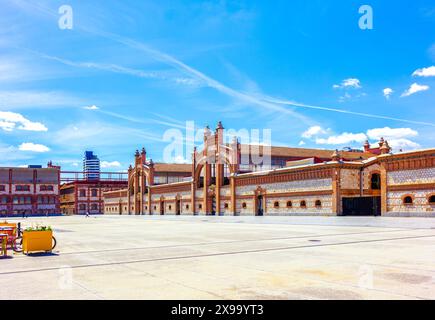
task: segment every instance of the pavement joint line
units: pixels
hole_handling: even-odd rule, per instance
[[[340,236],[357,235],[361,235],[379,233],[406,232],[420,230],[418,229],[407,229],[405,230],[399,230],[377,231],[362,232],[348,233],[332,234],[301,236],[290,237],[274,238],[258,239],[238,240],[215,242],[207,242],[187,244],[177,245],[153,246],[149,247],[145,247],[123,248],[118,249],[96,250],[88,251],[66,252],[62,253],[61,252],[62,256],[67,255],[74,255],[92,253],[114,252],[121,251],[141,250],[169,248],[189,247],[196,246],[203,246],[212,245],[227,244],[245,242],[258,242],[269,241],[290,240],[312,238],[319,238]],[[26,257],[22,256],[18,256],[17,259],[25,259]]]
[[[238,251],[229,252],[213,253],[198,255],[179,256],[162,258],[146,259],[112,262],[108,262],[93,264],[89,264],[70,266],[71,269],[98,267],[116,265],[133,264],[147,262],[165,261],[198,258],[202,258],[219,256],[232,255],[267,252],[280,251],[309,248],[324,247],[331,246],[350,245],[364,243],[369,243],[401,240],[425,238],[433,238],[435,235],[431,235],[427,236],[420,236],[406,237],[382,239],[364,240],[348,242],[343,242],[327,244],[316,244],[301,246],[296,246],[272,248]],[[59,267],[55,267],[35,269],[12,271],[0,272],[0,276],[4,275],[38,272],[51,271],[63,268],[60,265]]]

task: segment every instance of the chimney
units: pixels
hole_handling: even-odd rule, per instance
[[[368,152],[370,148],[370,144],[368,140],[366,140],[364,146],[364,151],[367,152]]]
[[[341,157],[340,153],[339,152],[337,148],[332,155],[331,157],[332,161],[339,162]]]

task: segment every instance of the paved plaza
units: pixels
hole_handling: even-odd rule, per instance
[[[27,218],[22,225],[44,224],[53,226],[58,245],[52,255],[25,256],[20,254],[0,260],[0,299],[435,299],[435,218],[315,217],[239,217],[113,216],[71,217]]]

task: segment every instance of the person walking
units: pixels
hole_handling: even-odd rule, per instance
[[[86,218],[89,218],[89,212],[87,210],[86,214]]]

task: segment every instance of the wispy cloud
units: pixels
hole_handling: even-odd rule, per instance
[[[201,82],[196,79],[183,77],[171,76],[166,73],[162,72],[149,72],[142,70],[123,66],[116,64],[105,64],[94,62],[77,62],[62,58],[48,55],[38,52],[32,51],[40,56],[40,57],[52,60],[73,67],[94,69],[106,71],[115,73],[124,74],[136,77],[150,79],[155,79],[174,82],[176,84],[183,85],[191,87],[199,87],[202,85]]]
[[[430,89],[431,88],[427,85],[420,85],[416,83],[413,83],[410,87],[410,88],[403,92],[401,96],[402,97],[407,97],[419,92],[426,91]]]
[[[342,84],[337,84],[333,85],[333,88],[336,89],[342,89],[349,88],[358,89],[362,88],[360,80],[356,78],[347,78],[349,79],[345,79],[340,83]]]
[[[71,96],[62,92],[52,91],[0,91],[0,110],[10,110],[10,109],[42,107],[52,108],[65,107],[74,107],[82,105],[86,105],[86,100]]]
[[[298,107],[326,111],[340,113],[349,114],[363,117],[374,118],[389,120],[408,123],[418,124],[422,125],[435,126],[435,123],[416,121],[412,120],[381,115],[365,113],[357,112],[346,110],[334,108],[325,107],[310,105],[305,104],[287,100],[278,99],[270,97],[265,97],[266,100],[274,103],[293,106]]]

